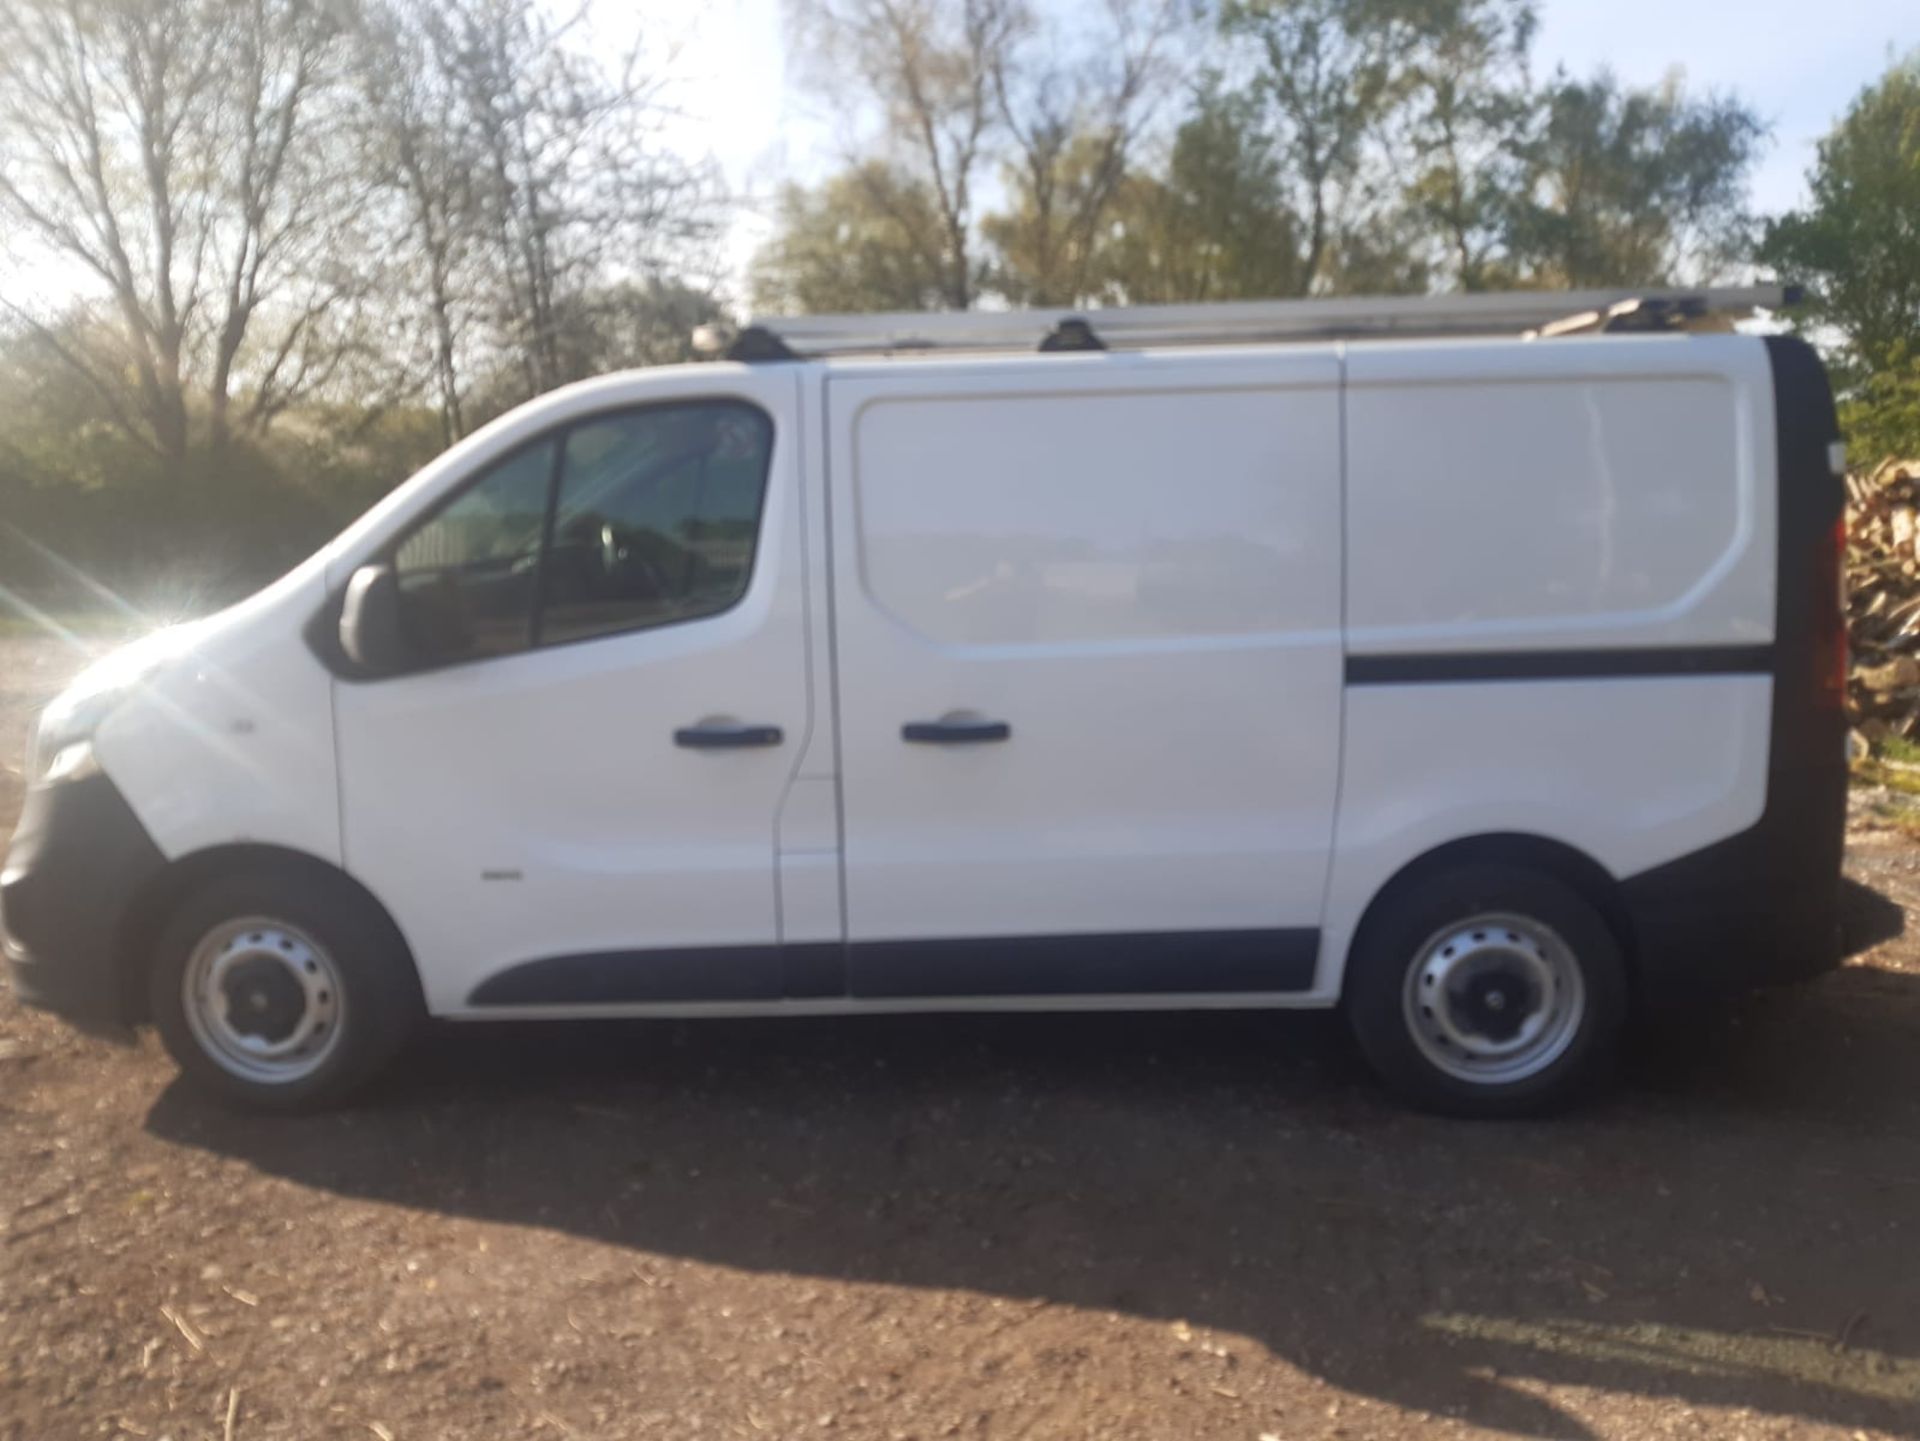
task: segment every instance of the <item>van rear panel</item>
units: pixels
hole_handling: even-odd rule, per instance
[[[1758,343],[1741,337],[1606,338],[1525,344],[1355,347],[1347,359],[1348,650],[1352,655],[1754,645],[1771,640],[1774,549],[1771,398],[1766,355]]]
[[[1777,487],[1773,499],[1779,543],[1769,719],[1770,745],[1764,810],[1752,828],[1628,880],[1623,889],[1647,983],[1664,982],[1670,994],[1707,993],[1736,984],[1801,979],[1832,967],[1840,960],[1839,878],[1843,856],[1846,801],[1845,641],[1842,578],[1844,484],[1837,465],[1839,432],[1833,399],[1823,366],[1806,342],[1785,336],[1766,338],[1774,403]]]
[[[1797,341],[1695,336],[1540,343],[1362,347],[1349,352],[1347,411],[1347,693],[1342,786],[1327,917],[1329,956],[1342,956],[1366,908],[1404,867],[1456,839],[1512,836],[1595,861],[1620,887],[1616,919],[1647,988],[1693,989],[1710,980],[1754,980],[1831,965],[1845,781],[1842,713],[1828,675],[1840,600],[1829,550],[1842,490],[1828,463],[1834,410],[1818,361]]]

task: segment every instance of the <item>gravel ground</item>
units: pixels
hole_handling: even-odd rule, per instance
[[[379,1098],[351,1112],[293,1122],[225,1116],[181,1087],[150,1037],[128,1046],[80,1036],[0,995],[0,1438],[33,1441],[122,1436],[189,1438],[993,1438],[1736,1437],[1920,1435],[1920,933],[1884,942],[1812,987],[1756,998],[1716,1025],[1642,1040],[1614,1099],[1553,1124],[1467,1125],[1404,1114],[1378,1095],[1329,1017],[1029,1017],[453,1028],[432,1034]],[[0,635],[0,830],[12,825],[27,712],[74,664],[59,647]],[[1855,835],[1856,920],[1864,937],[1920,904],[1920,853],[1898,831],[1868,824]]]

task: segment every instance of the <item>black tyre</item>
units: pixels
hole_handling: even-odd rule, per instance
[[[303,869],[260,868],[219,877],[194,890],[177,905],[161,935],[150,978],[151,1014],[167,1048],[186,1076],[221,1099],[241,1107],[284,1112],[322,1109],[347,1099],[373,1078],[400,1050],[424,1013],[417,975],[404,945],[388,918],[346,879]]]
[[[1346,981],[1346,1008],[1359,1045],[1390,1089],[1421,1109],[1477,1118],[1539,1115],[1562,1109],[1592,1091],[1609,1074],[1626,1010],[1627,988],[1622,948],[1601,914],[1576,890],[1550,875],[1517,865],[1469,864],[1422,876],[1384,897],[1356,939]]]

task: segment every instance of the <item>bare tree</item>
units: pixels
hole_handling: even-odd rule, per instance
[[[995,81],[1013,45],[1030,30],[1033,21],[1023,0],[786,0],[792,43],[805,60],[807,76],[824,94],[842,95],[851,74],[878,103],[900,159],[931,192],[940,218],[938,263],[946,305],[966,309],[977,298],[980,276],[974,249],[976,179],[1000,111]],[[888,197],[875,193],[871,201],[880,206]]]
[[[437,10],[395,5],[369,9],[358,37],[356,84],[362,103],[359,128],[363,167],[398,210],[388,223],[409,241],[387,285],[420,307],[433,392],[443,440],[448,444],[466,432],[463,343],[472,325],[479,289],[474,258],[480,212],[477,161],[465,128],[461,98],[447,80],[439,58],[447,41]]]
[[[580,377],[585,358],[607,352],[608,337],[580,333],[595,317],[630,316],[634,297],[682,295],[661,282],[668,272],[698,267],[701,249],[718,233],[717,189],[710,167],[684,160],[665,144],[667,70],[637,44],[610,71],[594,53],[586,12],[558,20],[533,0],[390,0],[367,21],[361,61],[368,148],[387,194],[397,198],[411,272],[423,282],[410,298],[423,315],[443,432],[451,439],[471,421],[468,391],[484,377],[492,404],[523,398]]]
[[[667,113],[664,72],[651,71],[637,46],[611,78],[586,51],[569,44],[569,33],[582,19],[553,24],[532,0],[458,0],[447,7],[452,44],[441,60],[464,105],[470,142],[480,157],[482,214],[505,307],[497,317],[501,342],[515,351],[530,394],[578,377],[565,362],[564,309],[584,288],[624,275],[654,273],[715,232],[714,180],[708,167],[688,164],[668,150],[661,135]]]
[[[1181,0],[1105,0],[1103,22],[1079,54],[1066,54],[1058,35],[1043,34],[1026,44],[1005,47],[992,68],[998,114],[1013,145],[1009,181],[1011,205],[982,228],[1002,253],[1001,286],[1013,299],[1040,305],[1069,305],[1084,299],[1092,287],[1099,231],[1125,175],[1134,146],[1178,71],[1172,52],[1192,8]]]
[[[113,330],[56,328],[21,302],[8,303],[52,355],[86,379],[113,420],[156,454],[166,475],[185,471],[196,412],[204,412],[208,442],[223,447],[235,424],[256,429],[331,376],[350,350],[328,324],[355,286],[332,256],[353,205],[336,190],[341,176],[317,146],[316,114],[328,104],[341,37],[329,15],[307,0],[20,0],[0,12],[0,212],[44,252],[92,277],[119,323]]]

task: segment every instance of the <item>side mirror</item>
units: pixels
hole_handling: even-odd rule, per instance
[[[355,571],[347,587],[339,627],[340,646],[356,665],[382,675],[404,669],[411,659],[401,618],[401,596],[396,573],[390,565],[368,564]]]

